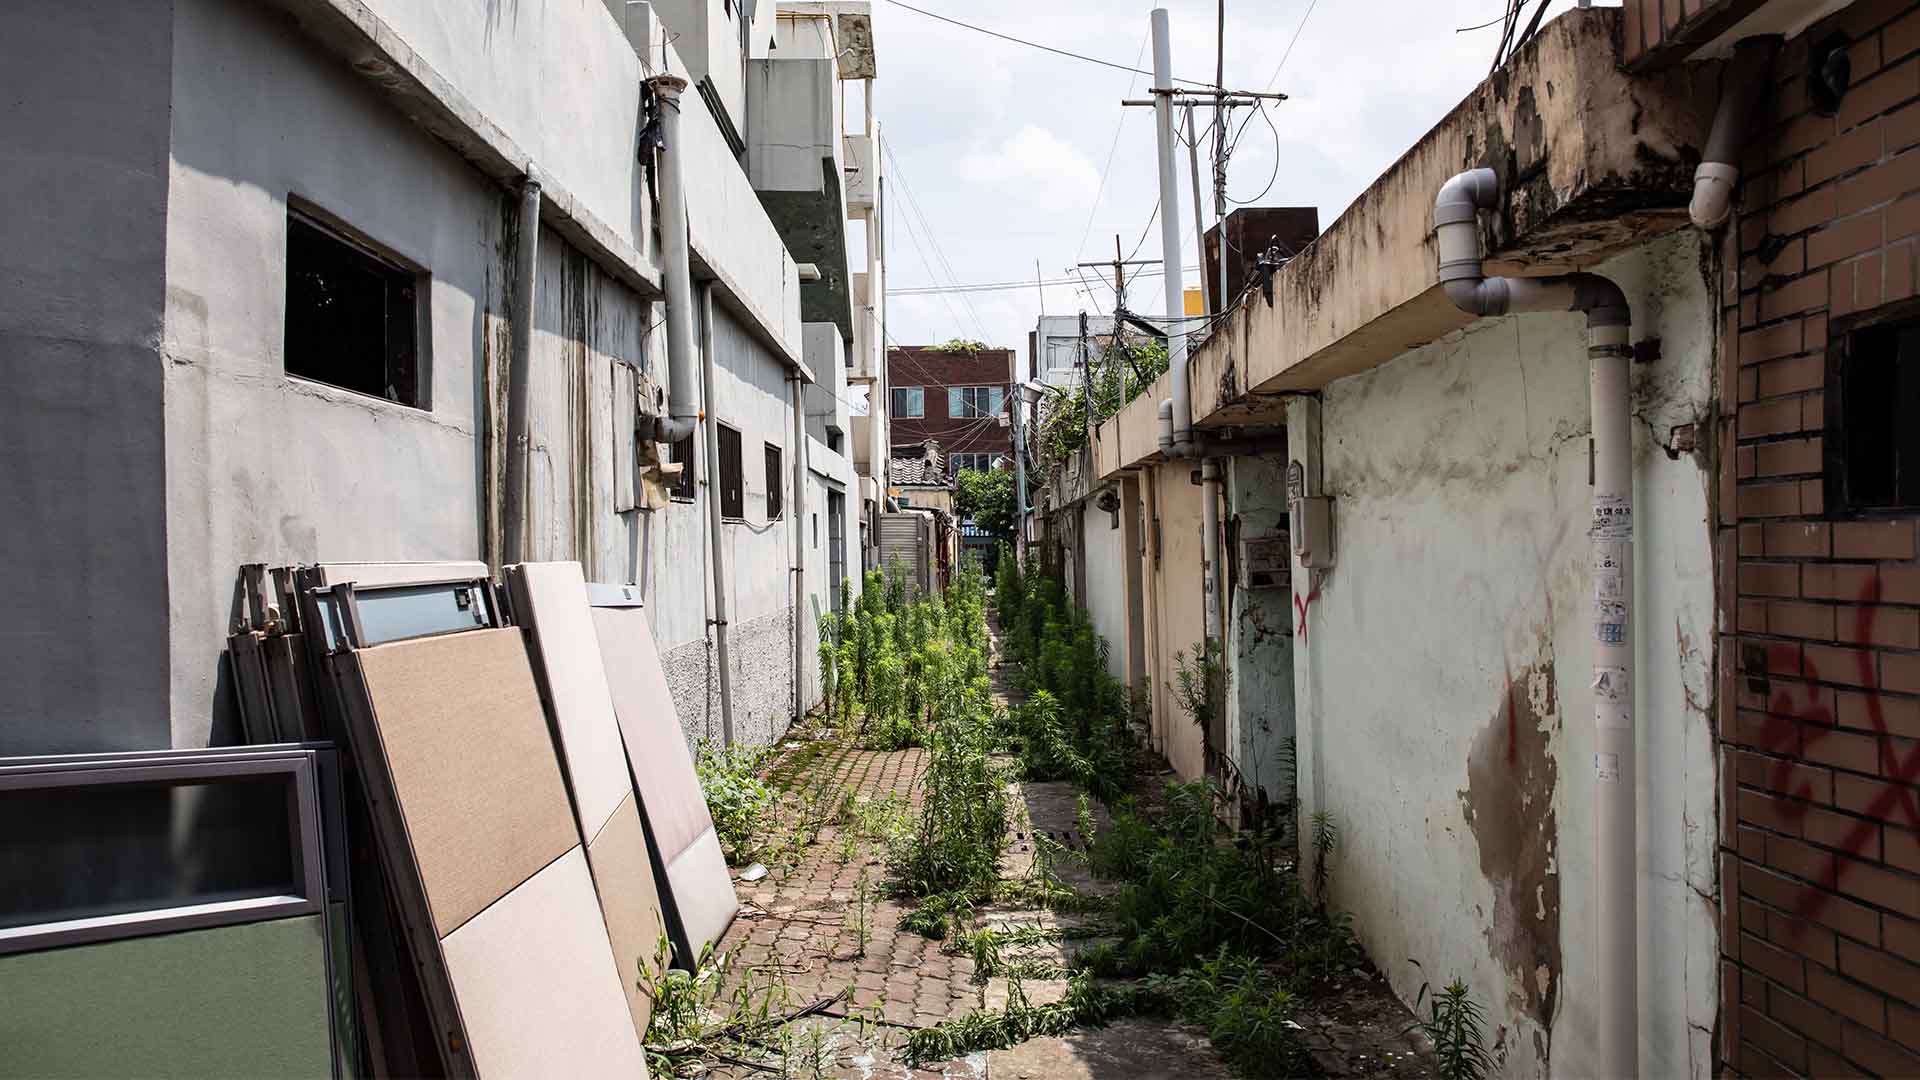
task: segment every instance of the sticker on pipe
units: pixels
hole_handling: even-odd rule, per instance
[[[1632,539],[1633,530],[1631,498],[1627,496],[1595,496],[1592,511],[1592,521],[1589,533],[1590,538],[1597,541],[1623,541]]]
[[[1614,753],[1595,753],[1595,773],[1597,781],[1609,783],[1617,783],[1620,778],[1620,770],[1619,755]]]
[[[1595,678],[1592,684],[1595,702],[1618,703],[1630,700],[1630,688],[1628,672],[1625,667],[1615,666],[1604,666],[1595,668]]]
[[[1627,638],[1627,615],[1625,602],[1613,601],[1596,601],[1595,628],[1595,641],[1602,645],[1625,645]]]
[[[1626,730],[1632,727],[1630,704],[1626,702],[1616,702],[1596,701],[1594,707],[1595,727],[1604,730]]]
[[[1595,600],[1599,602],[1619,602],[1625,600],[1625,584],[1629,545],[1623,541],[1602,541],[1593,544],[1592,552],[1593,592]]]

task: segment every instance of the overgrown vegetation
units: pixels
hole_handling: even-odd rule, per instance
[[[1133,707],[1122,685],[1107,672],[1107,647],[1084,611],[1072,603],[1058,579],[1044,570],[1024,576],[1010,552],[1000,552],[994,600],[1007,660],[1019,665],[1019,678],[1029,696],[1024,704],[1009,711],[1002,731],[1009,749],[1019,756],[1023,777],[1032,780],[1070,780],[1106,802],[1118,797],[1142,765],[1128,726]]]
[[[1062,461],[1086,445],[1089,430],[1111,417],[1144,392],[1169,368],[1168,351],[1164,340],[1124,340],[1100,352],[1089,345],[1091,376],[1088,386],[1077,385],[1068,389],[1050,388],[1040,407],[1040,418],[1035,433],[1038,453],[1044,462]]]
[[[957,476],[954,503],[956,513],[990,535],[999,543],[1011,543],[1016,533],[1017,506],[1014,473],[1007,469],[961,469]]]
[[[770,753],[770,748],[723,747],[703,739],[696,748],[696,770],[721,846],[729,862],[739,864],[757,856],[767,816],[775,801],[775,792],[759,775]]]
[[[869,572],[857,601],[846,584],[842,584],[840,615],[824,614],[820,620],[818,648],[825,712],[847,742],[871,749],[892,750],[924,745],[944,710],[958,707],[953,688],[985,678],[984,589],[976,569],[964,566],[946,592],[923,595],[910,588],[902,574]]]
[[[800,1002],[778,967],[745,968],[708,945],[692,971],[670,967],[671,947],[663,934],[656,959],[642,965],[638,986],[653,1002],[644,1044],[651,1076],[700,1076],[720,1065],[737,1065],[778,1076],[824,1080],[832,1064],[834,1048],[845,1041],[864,1041],[873,1020],[866,1010],[834,1011],[850,991],[809,1003]]]

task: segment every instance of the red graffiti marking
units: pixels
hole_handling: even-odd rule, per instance
[[[1920,806],[1906,786],[1920,776],[1920,746],[1902,758],[1886,739],[1888,733],[1873,654],[1863,648],[1859,653],[1858,683],[1868,691],[1864,697],[1869,724],[1879,738],[1880,769],[1890,782],[1866,808],[1867,819],[1859,821],[1842,837],[1838,850],[1849,856],[1861,856],[1877,827],[1898,806],[1910,825],[1920,826]],[[1775,693],[1761,738],[1765,750],[1785,756],[1775,766],[1768,787],[1802,801],[1812,797],[1812,782],[1802,779],[1797,786],[1789,786],[1793,771],[1806,751],[1833,733],[1836,721],[1833,710],[1811,696],[1805,708],[1796,709],[1788,689]],[[1862,590],[1854,638],[1861,643],[1871,642],[1880,587],[1877,577]],[[1797,915],[1810,919],[1831,901],[1827,893],[1807,889],[1797,905]],[[1818,883],[1827,889],[1837,889],[1842,868],[1841,859],[1829,854]],[[1796,660],[1792,646],[1774,645],[1768,652],[1768,668],[1792,666]],[[1784,813],[1796,824],[1808,814],[1807,801],[1789,803]],[[1822,676],[1811,658],[1803,660],[1804,678],[1817,684]],[[1796,753],[1795,744],[1803,723],[1817,727],[1806,732],[1804,744]]]
[[[1307,640],[1309,623],[1308,614],[1310,607],[1321,596],[1321,586],[1317,584],[1303,599],[1298,593],[1294,597],[1294,604],[1298,619],[1296,633],[1303,643]]]

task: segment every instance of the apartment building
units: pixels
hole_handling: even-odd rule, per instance
[[[20,573],[13,618],[26,631],[0,664],[12,692],[0,710],[0,754],[215,745],[236,741],[232,680],[223,659],[241,565],[373,560],[580,560],[592,580],[634,585],[644,597],[688,737],[720,737],[714,581],[725,579],[738,738],[765,743],[815,700],[814,621],[863,566],[861,523],[885,482],[885,415],[848,416],[849,384],[882,377],[881,227],[882,180],[873,148],[874,43],[866,3],[584,0],[185,0],[135,5],[31,1],[0,14],[10,109],[0,115],[0,187],[31,212],[3,216],[0,442],[12,467],[0,485],[6,556]],[[668,310],[675,248],[686,252],[687,310]],[[670,165],[684,189],[684,223],[663,214]],[[655,443],[665,420],[706,417],[678,442]],[[677,319],[688,328],[685,365],[667,341]],[[526,375],[524,420],[515,419],[514,370]],[[862,118],[848,133],[847,97]]]
[[[1011,392],[1014,358],[1012,349],[972,348],[964,343],[939,346],[897,346],[888,351],[888,397],[893,445],[897,448],[938,441],[950,477],[963,469],[987,469],[1010,463],[1013,444],[1007,402]]]
[[[1045,497],[1046,532],[1109,640],[1114,673],[1150,698],[1152,737],[1183,777],[1215,776],[1248,799],[1331,814],[1341,830],[1332,893],[1405,1001],[1430,980],[1460,977],[1486,1005],[1511,1075],[1912,1075],[1920,1072],[1920,823],[1912,716],[1920,709],[1920,595],[1913,591],[1920,499],[1903,480],[1916,429],[1906,412],[1920,215],[1920,7],[1910,1],[1628,0],[1623,8],[1571,10],[1545,24],[1275,276],[1271,300],[1254,289],[1188,360],[1097,430],[1083,463],[1055,470]],[[1215,640],[1226,671],[1216,723],[1203,729],[1168,694],[1180,658]]]

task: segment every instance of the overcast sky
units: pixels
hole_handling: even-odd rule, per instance
[[[1152,110],[1120,106],[1121,97],[1143,98],[1151,80],[989,37],[874,0],[878,112],[894,160],[888,164],[890,289],[1027,280],[1061,280],[1073,263],[1112,257],[1115,233],[1132,252],[1158,202]],[[1253,115],[1229,166],[1229,195],[1261,205],[1316,205],[1324,229],[1382,172],[1487,75],[1500,28],[1454,32],[1501,16],[1502,0],[1227,0],[1225,80],[1233,89],[1266,89],[1298,28],[1298,39],[1272,87],[1291,96],[1268,113],[1277,131],[1279,169],[1270,191],[1259,197],[1275,168],[1276,137]],[[1149,21],[1153,0],[910,0],[915,6],[1014,36],[1150,70]],[[1025,352],[1026,335],[1040,312],[1041,292],[1031,285],[1018,290],[889,297],[888,334],[897,344],[925,344],[964,336]],[[1175,76],[1211,82],[1215,63],[1215,0],[1162,0],[1170,16]],[[1046,312],[1108,311],[1114,297],[1104,284],[1046,286]],[[1162,281],[1151,276],[1129,287],[1130,307],[1151,314],[1162,310]],[[1183,145],[1179,182],[1184,262],[1196,261]],[[1160,257],[1157,222],[1136,257]],[[1212,220],[1211,172],[1203,172],[1203,209]],[[1574,5],[1574,0],[1552,0],[1549,21]]]

